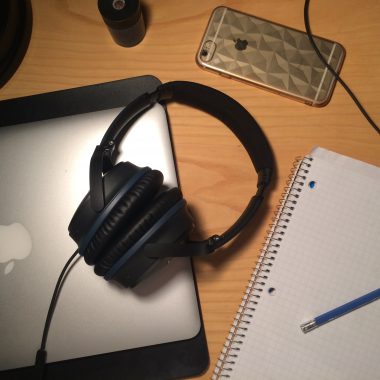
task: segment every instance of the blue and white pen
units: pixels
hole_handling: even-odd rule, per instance
[[[318,327],[339,317],[372,302],[379,298],[380,298],[380,288],[373,291],[338,307],[332,310],[320,315],[309,321],[304,323],[300,325],[302,332],[306,333]]]

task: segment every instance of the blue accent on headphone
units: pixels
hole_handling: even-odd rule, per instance
[[[148,167],[144,167],[129,179],[115,196],[104,209],[100,212],[99,216],[84,237],[80,240],[79,245],[79,253],[83,256],[86,249],[89,243],[99,228],[103,223],[109,214],[115,206],[126,193],[132,188],[135,183],[147,173],[151,169]]]
[[[127,251],[109,270],[105,275],[104,278],[108,281],[112,279],[118,271],[128,260],[131,257],[160,229],[167,221],[181,209],[185,206],[186,202],[182,199],[169,209],[149,230],[129,249]]]

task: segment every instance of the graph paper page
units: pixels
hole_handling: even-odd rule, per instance
[[[378,288],[380,283],[380,169],[320,148],[315,148],[309,156],[313,158],[303,186],[296,183],[293,187],[300,187],[299,197],[278,247],[270,272],[261,293],[244,337],[239,344],[240,349],[230,365],[232,370],[226,372],[232,379],[283,380],[335,380],[339,379],[350,380],[380,379],[380,299],[305,334],[300,329],[301,324],[321,314]]]

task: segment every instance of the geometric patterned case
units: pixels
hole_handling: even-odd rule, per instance
[[[331,97],[335,83],[335,79],[318,57],[310,43],[306,33],[249,15],[224,7],[218,7],[213,12],[196,57],[197,63],[203,68],[218,72],[222,75],[245,81],[314,106],[322,106],[327,104]],[[316,44],[326,60],[333,67],[335,71],[339,72],[343,62],[345,54],[344,48],[338,43],[317,37],[314,37]]]

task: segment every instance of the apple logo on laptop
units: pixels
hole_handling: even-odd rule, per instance
[[[5,275],[9,274],[13,269],[15,265],[15,260],[22,260],[26,258],[31,252],[32,246],[32,240],[30,235],[26,228],[22,224],[18,223],[14,223],[10,225],[0,225],[0,264],[6,263],[4,271]]]
[[[235,41],[234,39],[235,44],[235,48],[240,51],[242,51],[246,49],[248,44],[248,41],[244,39],[245,40],[243,40],[239,38],[238,37]]]

